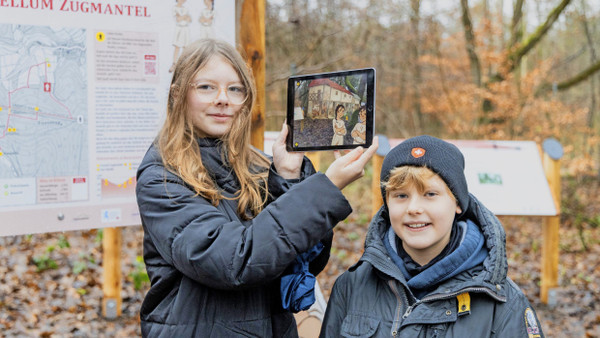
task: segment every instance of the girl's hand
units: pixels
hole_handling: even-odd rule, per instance
[[[328,178],[341,190],[349,184],[364,175],[364,168],[366,164],[375,153],[378,147],[378,138],[375,137],[371,146],[365,151],[362,147],[358,147],[343,156],[340,155],[339,151],[334,152],[336,159],[329,167],[325,173]]]
[[[292,179],[299,178],[302,162],[304,156],[304,152],[288,152],[286,148],[286,137],[288,133],[288,125],[284,122],[282,129],[274,143],[272,148],[273,158],[273,162],[278,174],[286,179]]]

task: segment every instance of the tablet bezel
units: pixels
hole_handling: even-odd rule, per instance
[[[288,79],[286,120],[288,125],[288,134],[286,142],[288,151],[298,152],[334,150],[345,149],[352,149],[359,146],[368,147],[372,144],[375,126],[375,87],[376,81],[374,68],[363,68],[361,69],[356,69],[322,73],[293,76]],[[365,75],[367,80],[366,91],[366,101],[365,105],[366,109],[366,142],[361,144],[354,144],[332,145],[328,144],[318,145],[294,145],[294,124],[298,122],[294,120],[294,114],[296,91],[295,81],[309,81],[317,79],[328,79],[338,77],[356,76],[358,75]]]

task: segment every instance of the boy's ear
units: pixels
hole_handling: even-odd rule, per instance
[[[456,208],[456,213],[459,214],[463,213],[462,212],[462,210],[458,204]]]

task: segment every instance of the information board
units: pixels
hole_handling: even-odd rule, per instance
[[[10,235],[141,224],[134,193],[136,169],[162,123],[173,63],[184,45],[201,37],[214,37],[235,44],[235,0],[201,1],[125,0],[72,1],[68,0],[0,0],[0,235]]]

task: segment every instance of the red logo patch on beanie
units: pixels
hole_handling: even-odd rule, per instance
[[[411,155],[415,158],[419,158],[425,155],[426,152],[425,149],[418,147],[416,147],[411,150]]]

